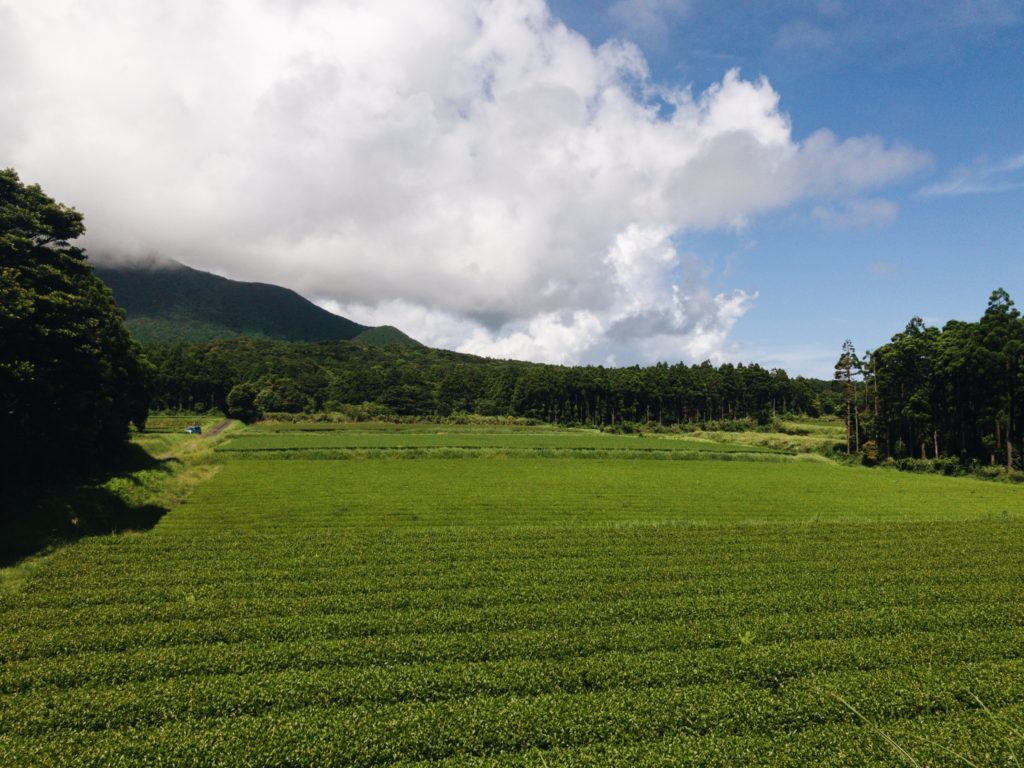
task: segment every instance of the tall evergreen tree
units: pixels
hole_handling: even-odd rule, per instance
[[[24,185],[13,170],[0,170],[0,433],[4,434],[2,471],[8,480],[36,469],[46,472],[94,464],[118,448],[125,441],[130,421],[144,426],[148,405],[143,357],[130,338],[108,288],[93,274],[83,251],[69,243],[84,232],[82,215],[47,196],[38,185]]]
[[[851,454],[851,442],[855,443],[855,449],[859,451],[859,432],[856,413],[856,393],[854,376],[860,370],[861,364],[851,340],[847,339],[843,344],[841,355],[835,366],[835,380],[842,389],[845,403],[846,447],[846,454]]]
[[[1017,414],[1019,403],[1018,391],[1020,387],[1021,359],[1024,352],[1024,330],[1019,312],[1006,291],[1000,288],[992,293],[985,313],[980,321],[980,339],[987,356],[986,360],[996,406],[997,433],[1002,425],[1003,441],[997,440],[997,450],[1005,446],[1004,456],[1008,470],[1013,469]]]

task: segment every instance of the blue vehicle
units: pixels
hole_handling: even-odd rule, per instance
[[[185,428],[185,433],[190,434],[201,434],[202,432],[201,426],[197,425],[191,425]]]

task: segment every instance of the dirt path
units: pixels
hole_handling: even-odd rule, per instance
[[[231,420],[226,419],[216,425],[203,435],[203,438],[208,438],[213,437],[219,434],[231,424]]]

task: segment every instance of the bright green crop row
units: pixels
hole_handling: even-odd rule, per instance
[[[1014,599],[1009,602],[944,603],[921,608],[903,605],[845,609],[812,613],[797,611],[764,615],[693,616],[664,605],[639,602],[625,609],[618,605],[574,612],[563,607],[521,615],[516,611],[407,612],[403,615],[375,614],[330,617],[280,616],[258,616],[242,619],[189,620],[88,627],[76,632],[70,629],[25,631],[10,640],[4,651],[4,662],[98,651],[127,651],[187,644],[232,644],[250,641],[268,643],[299,641],[318,643],[384,637],[396,638],[396,647],[417,645],[420,636],[431,636],[440,645],[457,635],[473,635],[486,644],[489,636],[527,631],[541,635],[571,633],[577,625],[612,631],[627,626],[643,626],[648,632],[663,629],[674,633],[680,643],[693,648],[725,646],[742,642],[747,637],[770,643],[807,639],[836,639],[890,632],[916,632],[985,627],[1004,629],[1024,626],[1024,608]]]
[[[371,766],[404,761],[436,761],[457,756],[488,756],[492,759],[533,749],[617,748],[674,738],[725,737],[756,738],[792,736],[827,725],[847,726],[834,734],[831,749],[889,758],[887,764],[899,764],[894,755],[864,743],[878,737],[859,727],[864,721],[885,729],[905,728],[906,721],[969,715],[981,710],[974,697],[996,712],[1012,706],[1017,714],[1024,692],[1005,683],[1007,677],[1018,677],[1021,671],[1002,663],[890,672],[881,689],[871,673],[825,673],[770,689],[737,682],[718,685],[623,688],[535,695],[479,695],[455,699],[378,704],[338,705],[328,695],[301,708],[278,712],[259,709],[260,693],[249,696],[250,706],[233,711],[220,704],[215,714],[206,712],[199,703],[193,717],[176,718],[165,724],[108,729],[102,721],[80,730],[50,729],[45,734],[4,733],[0,744],[18,764],[72,762],[77,765],[108,764],[115,755],[125,764],[280,765],[321,765]],[[986,752],[975,753],[979,744],[937,731],[946,748],[984,760]]]
[[[869,722],[817,725],[791,733],[737,736],[714,733],[695,735],[684,729],[673,730],[660,739],[633,744],[599,743],[577,747],[541,749],[535,747],[501,755],[499,761],[492,756],[461,756],[439,761],[413,761],[392,763],[403,768],[481,768],[498,764],[512,768],[554,768],[558,766],[591,766],[595,768],[618,768],[625,765],[640,768],[677,768],[681,766],[768,768],[877,768],[881,766],[1019,766],[1020,740],[1013,735],[1014,723],[1024,722],[1024,706],[1016,705],[994,711],[982,709],[965,713],[929,715],[879,725]],[[956,748],[969,741],[967,756]]]
[[[933,577],[881,565],[841,573],[827,572],[828,594],[806,588],[809,581],[825,577],[821,569],[801,568],[785,571],[764,567],[731,574],[710,571],[703,578],[690,570],[667,569],[658,566],[625,568],[609,562],[608,568],[549,574],[539,563],[529,582],[510,571],[491,579],[456,573],[453,578],[405,571],[387,576],[362,576],[362,569],[345,569],[346,583],[337,585],[339,569],[282,571],[254,565],[246,578],[239,572],[203,575],[203,581],[161,583],[155,578],[133,580],[126,571],[82,599],[85,586],[71,593],[37,589],[5,614],[12,627],[54,626],[71,621],[86,623],[133,623],[170,618],[200,618],[212,616],[247,615],[256,608],[267,615],[337,613],[411,609],[511,607],[561,603],[598,604],[617,600],[670,599],[694,612],[710,607],[720,610],[725,604],[784,604],[790,607],[826,603],[832,606],[861,604],[869,587],[871,605],[963,598],[982,588],[995,594],[1015,589],[1021,565],[1017,559],[996,558],[947,569]]]
[[[642,436],[607,434],[592,430],[551,430],[540,432],[515,431],[484,433],[438,431],[434,432],[360,431],[347,429],[332,431],[279,432],[251,431],[241,433],[219,449],[225,451],[287,450],[309,450],[331,448],[503,448],[602,450],[699,451],[727,452],[732,451],[763,452],[767,449],[756,446],[741,446],[669,436]]]
[[[520,432],[537,433],[566,431],[565,427],[540,422],[532,424],[522,423],[440,423],[429,420],[418,422],[354,421],[334,422],[300,421],[296,422],[284,421],[261,421],[251,425],[246,429],[256,432],[279,433],[306,432],[336,432],[347,431],[362,432],[413,433],[461,432],[471,434],[506,434]]]
[[[487,624],[492,614],[503,615],[514,610],[526,619],[541,615],[557,616],[561,611],[626,613],[638,602],[663,614],[702,616],[711,614],[756,616],[780,611],[801,612],[910,605],[918,608],[975,601],[982,591],[991,602],[1012,601],[1019,587],[1016,571],[993,576],[960,570],[956,579],[923,580],[900,585],[900,589],[877,586],[866,600],[866,584],[834,584],[827,592],[807,589],[806,584],[775,585],[752,590],[744,583],[735,591],[704,593],[692,583],[660,582],[631,583],[620,580],[591,589],[583,589],[578,585],[518,584],[509,588],[480,587],[455,590],[420,590],[339,594],[335,595],[224,597],[223,589],[207,590],[201,598],[179,595],[173,599],[136,600],[56,610],[52,603],[9,610],[4,617],[11,628],[21,633],[72,626],[80,633],[105,626],[119,627],[160,622],[202,622],[236,618],[243,620],[253,615],[284,617],[300,614],[313,622],[321,617],[372,617],[381,615],[413,621],[413,617],[441,612],[468,622]]]
[[[772,690],[814,676],[852,699],[858,691],[879,691],[893,686],[893,667],[899,665],[905,674],[924,678],[930,685],[941,679],[945,685],[957,677],[979,681],[994,668],[993,678],[1019,678],[1024,671],[1020,633],[995,631],[991,634],[972,632],[970,641],[911,633],[899,639],[888,637],[826,642],[817,641],[701,650],[678,649],[639,653],[618,651],[533,660],[507,659],[483,662],[399,663],[353,666],[337,664],[312,666],[290,665],[286,668],[178,675],[50,688],[8,693],[0,710],[0,731],[27,735],[59,728],[98,730],[160,724],[186,718],[213,718],[226,711],[254,713],[293,711],[321,704],[346,707],[365,703],[438,702],[470,696],[534,696],[607,690],[729,685],[738,682]],[[878,702],[866,701],[865,709],[878,708]]]
[[[751,633],[752,640],[745,644],[739,631],[710,646],[680,629],[679,623],[624,624],[576,629],[364,637],[308,643],[304,641],[258,642],[249,639],[228,645],[180,645],[139,648],[127,652],[91,651],[56,657],[34,656],[22,661],[8,661],[0,672],[0,693],[65,696],[63,689],[93,690],[108,685],[163,683],[212,676],[221,678],[335,670],[353,676],[369,672],[461,668],[469,665],[483,674],[500,675],[519,669],[543,670],[548,690],[572,685],[571,671],[613,665],[621,670],[646,663],[673,671],[679,684],[700,684],[739,679],[763,685],[826,670],[879,669],[897,665],[941,664],[948,659],[974,663],[989,660],[1019,659],[1024,649],[1024,636],[1016,625],[1001,629],[983,620],[976,629],[964,620],[955,635],[936,629],[893,633],[879,622],[876,633],[825,639],[785,638],[779,642]],[[13,697],[4,706],[17,710]],[[384,689],[363,693],[392,694]]]

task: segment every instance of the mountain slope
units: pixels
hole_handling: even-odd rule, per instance
[[[270,284],[239,282],[191,268],[173,261],[159,262],[94,265],[95,273],[112,289],[116,303],[125,310],[127,326],[139,342],[203,342],[242,336],[291,341],[351,340],[369,345],[392,344],[419,345],[401,331],[387,326],[371,328],[326,311],[291,290]]]

